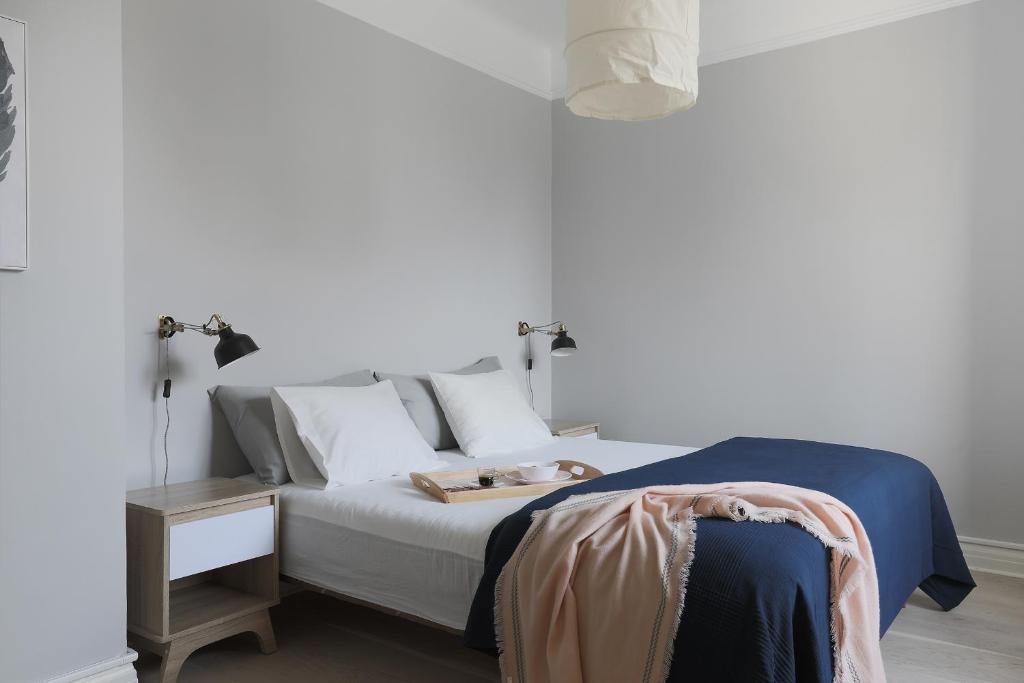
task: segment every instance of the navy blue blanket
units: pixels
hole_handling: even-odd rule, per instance
[[[859,516],[872,544],[880,592],[881,631],[883,635],[917,586],[948,611],[959,604],[975,585],[963,557],[941,490],[928,468],[912,458],[883,451],[803,441],[735,438],[695,453],[606,476],[554,492],[531,503],[504,520],[492,532],[487,546],[485,573],[478,588],[466,629],[466,643],[473,648],[494,650],[493,597],[496,578],[529,527],[532,511],[551,507],[571,495],[663,485],[747,481],[782,483],[825,492],[846,503]],[[720,519],[698,520],[695,552],[675,648],[671,681],[727,680],[755,682],[814,681],[826,683],[832,680],[829,604],[828,552],[820,542],[794,525],[741,523]]]

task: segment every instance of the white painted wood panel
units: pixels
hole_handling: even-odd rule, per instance
[[[234,513],[175,525],[170,528],[170,544],[169,571],[171,580],[274,553],[274,506],[269,505]]]

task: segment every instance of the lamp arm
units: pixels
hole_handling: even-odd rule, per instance
[[[198,332],[208,336],[217,336],[221,330],[230,327],[230,324],[224,322],[222,318],[218,313],[213,313],[207,322],[201,325],[176,321],[173,317],[165,315],[159,316],[158,329],[158,334],[159,338],[164,339],[168,338],[179,332],[192,331]],[[215,321],[217,324],[215,328],[210,325]]]
[[[551,336],[556,336],[561,332],[567,330],[563,321],[556,321],[543,325],[531,326],[527,323],[520,321],[518,329],[519,336],[525,336],[532,333],[539,333]]]
[[[203,325],[197,325],[184,323],[180,325],[186,330],[196,331],[208,336],[214,336],[218,333],[210,327],[208,323]]]

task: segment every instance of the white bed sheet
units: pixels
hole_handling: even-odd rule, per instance
[[[530,501],[526,497],[446,505],[415,488],[407,478],[395,478],[320,491],[291,483],[281,487],[281,574],[344,594],[460,630],[464,627],[476,588],[483,571],[485,548],[490,532],[501,520]],[[690,453],[693,448],[589,439],[564,438],[541,448],[503,456],[470,459],[457,450],[438,453],[450,465],[445,469],[467,469],[487,465],[505,465],[530,460],[570,459],[585,462],[610,473]]]

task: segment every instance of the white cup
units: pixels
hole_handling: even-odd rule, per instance
[[[544,482],[554,480],[559,470],[559,464],[556,462],[548,462],[532,461],[517,464],[517,468],[522,479],[531,482]]]

